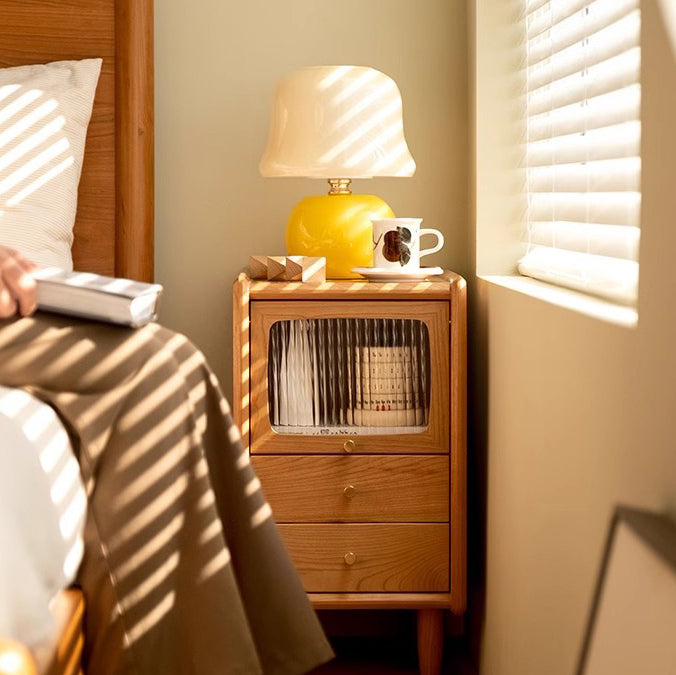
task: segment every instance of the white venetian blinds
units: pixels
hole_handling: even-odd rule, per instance
[[[528,206],[527,213],[527,253],[519,262],[520,273],[629,304],[637,302],[640,210],[640,0],[526,0],[527,56],[527,139],[526,154]]]

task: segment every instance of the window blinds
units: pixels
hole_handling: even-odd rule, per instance
[[[522,274],[629,304],[636,303],[638,284],[638,254],[640,230],[640,95],[640,17],[639,0],[526,0],[526,124],[527,251],[517,267]]]

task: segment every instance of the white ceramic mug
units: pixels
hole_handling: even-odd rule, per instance
[[[441,232],[435,229],[421,228],[422,218],[387,218],[385,219],[372,219],[373,231],[374,260],[373,264],[374,268],[388,269],[398,269],[402,271],[420,268],[420,259],[424,256],[440,251],[444,244],[444,238]],[[420,237],[426,234],[435,234],[438,239],[437,244],[431,248],[420,251]]]

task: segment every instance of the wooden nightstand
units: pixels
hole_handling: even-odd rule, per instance
[[[462,615],[466,604],[466,299],[464,279],[449,271],[429,281],[414,283],[371,283],[356,281],[330,281],[320,285],[258,281],[241,274],[234,286],[234,402],[234,414],[282,534],[314,607],[336,609],[408,608],[418,610],[418,648],[421,674],[439,673],[443,634],[443,609]]]

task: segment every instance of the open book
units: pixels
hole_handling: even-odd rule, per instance
[[[162,289],[162,285],[144,283],[121,278],[113,278],[90,273],[65,271],[57,268],[42,268],[32,273],[37,283],[37,304],[39,309],[47,311],[135,327],[145,325],[156,318]]]

